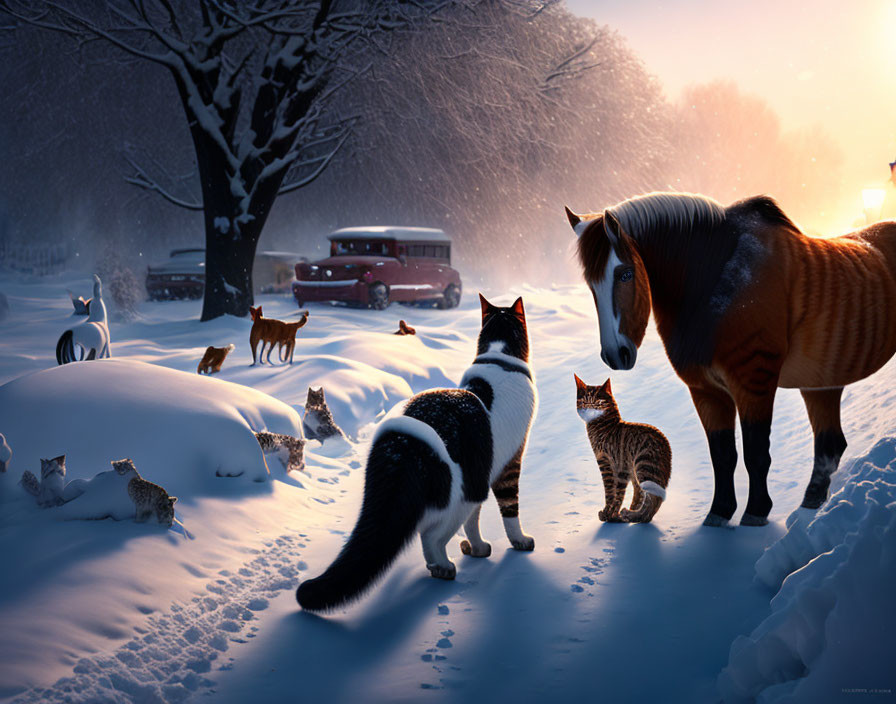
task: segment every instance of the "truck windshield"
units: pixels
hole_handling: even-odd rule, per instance
[[[372,240],[348,240],[333,242],[331,256],[358,255],[389,255],[388,245],[385,242]]]

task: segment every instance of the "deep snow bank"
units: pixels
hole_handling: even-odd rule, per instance
[[[301,418],[293,408],[257,390],[229,382],[126,359],[112,359],[68,364],[20,377],[0,387],[0,425],[14,453],[8,472],[17,479],[26,468],[39,475],[39,458],[66,454],[67,479],[88,479],[109,468],[111,459],[132,458],[142,476],[165,487],[172,494],[200,495],[219,490],[225,475],[229,486],[268,479],[269,471],[253,432],[266,430],[301,437]]]
[[[747,637],[742,636],[733,641],[728,665],[719,676],[719,690],[725,702],[808,700],[814,696],[835,697],[851,691],[893,693],[892,660],[896,639],[896,610],[890,589],[881,587],[896,584],[896,436],[881,439],[872,450],[843,469],[837,479],[841,487],[816,514],[799,508],[788,518],[788,533],[768,548],[756,564],[756,580],[779,590],[771,602],[772,613]]]

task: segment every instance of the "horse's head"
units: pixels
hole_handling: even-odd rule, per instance
[[[608,210],[602,214],[578,215],[566,208],[567,216],[578,237],[578,252],[585,278],[594,299],[598,315],[601,346],[601,359],[613,370],[629,370],[635,365],[637,350],[643,339],[651,308],[650,290],[646,271],[636,243],[625,231],[615,216]]]

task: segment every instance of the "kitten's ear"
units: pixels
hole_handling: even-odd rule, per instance
[[[602,390],[612,395],[611,380],[608,378],[602,387]]]
[[[574,374],[575,382],[576,382],[577,390],[581,390],[587,388],[587,384],[580,379],[576,374]]]
[[[512,310],[515,315],[521,319],[525,320],[525,314],[522,297],[518,297],[512,306]]]
[[[58,463],[56,464],[64,465],[65,463],[65,457],[67,457],[63,454],[53,459],[52,461]]]

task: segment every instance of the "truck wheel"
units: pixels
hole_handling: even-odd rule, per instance
[[[370,307],[376,310],[384,310],[389,304],[389,289],[383,282],[376,282],[369,287],[369,307]]]
[[[460,303],[461,293],[460,289],[456,286],[452,284],[447,287],[443,294],[443,297],[437,306],[442,309],[448,309],[457,307]]]

